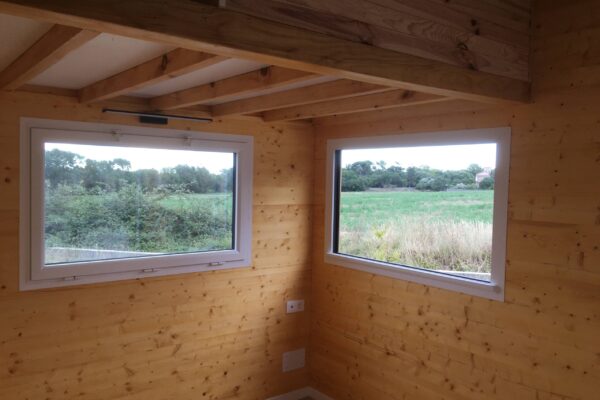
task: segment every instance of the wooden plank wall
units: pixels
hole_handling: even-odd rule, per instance
[[[460,101],[317,120],[316,170],[324,170],[325,143],[327,138],[426,131],[511,126],[513,130],[511,154],[506,295],[506,302],[501,303],[328,265],[323,262],[323,174],[316,174],[311,359],[311,378],[315,387],[339,400],[435,399],[504,400],[589,400],[599,398],[600,384],[600,185],[600,2],[596,0],[538,1],[534,9],[533,72],[534,104],[505,108],[493,108]]]
[[[225,0],[220,3],[229,9],[251,15],[269,19],[344,39],[447,63],[526,81],[529,80],[529,57],[531,0],[483,0],[479,1],[461,0],[355,0],[333,1],[310,0]]]
[[[308,385],[308,374],[305,369],[284,374],[280,371],[282,352],[306,346],[308,341],[309,312],[286,315],[284,303],[289,298],[309,298],[313,135],[312,126],[305,124],[264,124],[246,120],[205,124],[174,123],[171,127],[251,135],[255,136],[255,160],[253,268],[27,292],[18,292],[19,116],[122,123],[132,123],[133,119],[103,115],[97,106],[83,106],[66,97],[14,92],[0,96],[0,399],[79,399],[254,399],[259,400]]]

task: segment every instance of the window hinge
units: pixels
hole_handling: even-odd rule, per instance
[[[65,281],[73,281],[77,279],[77,276],[66,276],[68,277],[63,277],[62,280]]]
[[[152,273],[157,271],[157,269],[153,268],[149,268],[145,269],[142,269],[141,272],[144,273]]]
[[[225,262],[212,262],[208,264],[209,267],[220,266],[225,265]]]

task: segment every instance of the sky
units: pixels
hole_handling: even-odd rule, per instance
[[[385,161],[388,166],[398,165],[404,168],[412,166],[419,167],[424,166],[428,166],[434,169],[447,170],[459,170],[464,169],[471,164],[477,164],[482,167],[496,168],[496,144],[474,144],[472,145],[430,146],[375,149],[355,150],[342,150],[342,166],[345,167],[355,162],[360,161],[369,160],[375,163],[379,161]]]
[[[388,166],[399,165],[405,168],[412,166],[428,166],[435,169],[448,170],[457,170],[464,169],[471,164],[477,164],[483,167],[495,168],[496,162],[496,144],[477,144],[471,145],[433,146],[354,150],[342,150],[342,163],[343,167],[358,161],[370,160],[375,163],[379,161],[385,161]],[[65,151],[76,153],[86,158],[96,160],[111,160],[117,158],[122,158],[131,162],[132,170],[145,169],[160,169],[174,167],[180,164],[205,168],[212,173],[218,173],[233,166],[233,160],[232,153],[205,152],[188,150],[173,150],[107,146],[52,143],[46,143],[44,148],[48,151],[56,148]]]
[[[175,150],[106,146],[52,143],[45,143],[45,150],[48,151],[55,149],[72,152],[80,155],[88,159],[92,159],[98,161],[106,161],[121,158],[130,161],[131,165],[131,170],[148,169],[154,169],[159,170],[166,168],[174,167],[178,165],[186,165],[198,167],[204,167],[212,173],[217,174],[224,169],[233,168],[233,158],[232,153],[226,153],[206,152],[187,150]]]

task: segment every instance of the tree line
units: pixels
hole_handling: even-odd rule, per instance
[[[229,249],[232,245],[232,199],[230,195],[233,183],[233,169],[227,169],[216,175],[203,168],[180,165],[172,168],[131,170],[131,163],[127,160],[118,158],[111,160],[91,160],[75,153],[54,149],[45,153],[45,241],[48,248],[66,247],[71,249],[84,248],[152,252],[173,252]],[[195,196],[203,193],[224,193],[224,196]]]
[[[410,167],[406,168],[396,165],[388,166],[383,160],[376,163],[369,161],[359,161],[342,168],[342,191],[351,192],[363,191],[374,188],[410,188],[423,191],[443,191],[451,189],[461,190],[474,189],[493,189],[494,183],[494,170],[490,171],[490,176],[476,183],[475,178],[477,174],[485,170],[477,164],[472,164],[464,170],[445,170],[434,169],[426,166],[420,167]]]
[[[45,153],[45,179],[47,184],[51,189],[55,189],[61,185],[75,186],[79,185],[89,192],[117,192],[129,185],[136,185],[146,192],[162,191],[167,193],[172,192],[201,193],[216,193],[231,192],[233,185],[233,168],[225,170],[218,174],[213,174],[205,168],[185,165],[178,165],[172,168],[164,168],[160,170],[150,169],[131,170],[131,163],[127,160],[119,158],[111,160],[90,160],[76,153],[54,149]]]

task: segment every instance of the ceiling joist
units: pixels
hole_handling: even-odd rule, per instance
[[[125,111],[146,112],[150,111],[149,99],[141,97],[136,97],[123,95],[99,101],[95,103],[98,107],[105,108],[114,108]],[[40,94],[64,97],[77,99],[79,95],[79,91],[74,89],[68,89],[26,84],[19,89],[19,92],[26,93]],[[195,106],[193,107],[185,108],[178,110],[177,114],[202,118],[212,118],[209,106]],[[257,117],[243,117],[252,120],[260,119]]]
[[[273,88],[315,78],[317,76],[311,73],[272,66],[274,67],[267,67],[240,75],[207,84],[183,90],[173,93],[153,98],[150,103],[153,108],[157,110],[169,110],[201,104],[225,98],[236,95],[246,94],[251,92]]]
[[[226,59],[225,57],[179,48],[153,59],[81,89],[79,96],[81,102],[86,103],[104,100],[122,95],[143,87],[151,85],[213,65]]]
[[[28,49],[6,68],[0,74],[0,89],[9,90],[17,89],[53,65],[69,53],[96,37],[99,33],[73,27],[60,25],[55,25]]]
[[[342,79],[334,81],[298,88],[276,93],[270,94],[219,104],[212,107],[213,115],[217,117],[254,113],[263,111],[314,103],[325,100],[329,100],[340,99],[361,94],[375,93],[391,89],[387,87],[361,82]]]
[[[269,111],[263,113],[263,119],[268,122],[296,120],[367,111],[377,110],[389,108],[409,106],[450,100],[450,98],[426,93],[420,93],[403,90],[394,90],[387,92],[357,96],[339,100],[318,102],[312,104]]]
[[[503,102],[528,102],[530,98],[530,84],[521,80],[495,75],[405,53],[341,39],[324,34],[195,2],[179,0],[148,2],[137,0],[116,3],[108,8],[106,0],[88,0],[84,2],[69,0],[0,0],[0,12],[38,19],[145,40],[156,41],[190,49],[228,56],[248,59],[271,65],[301,70],[311,73],[332,76],[444,96],[494,103]]]

